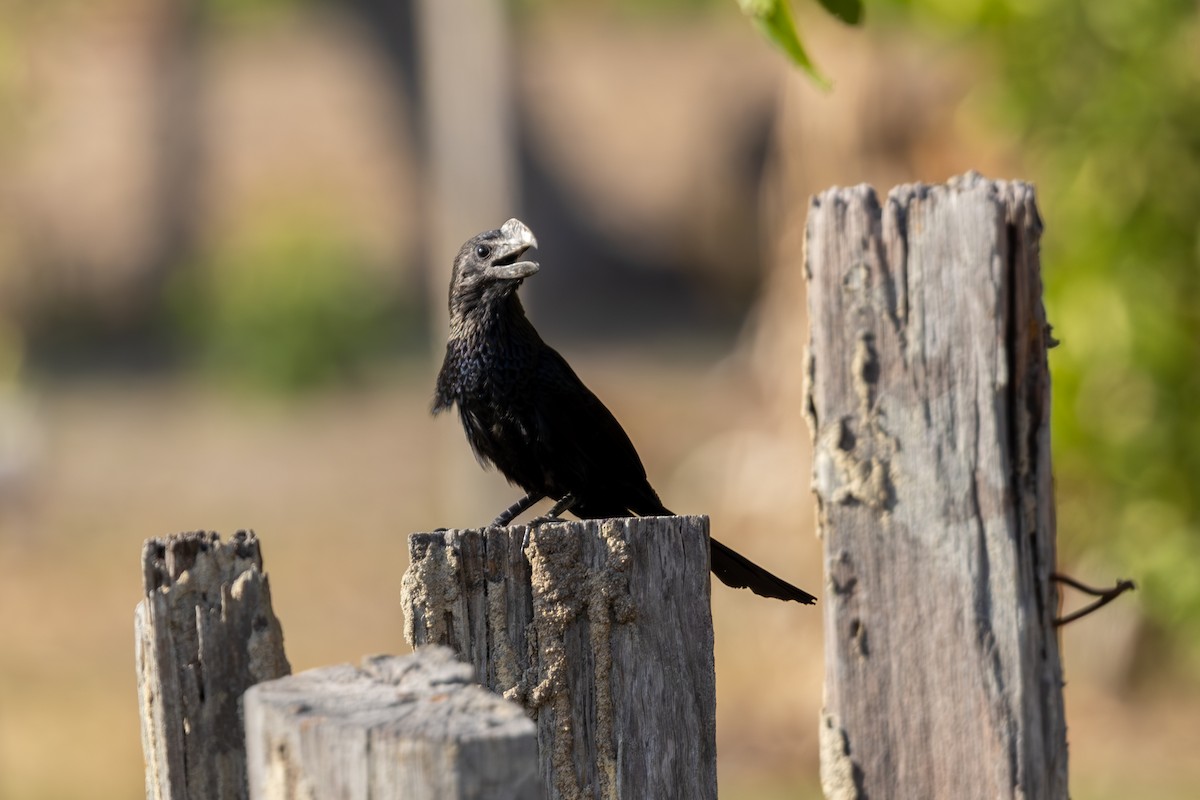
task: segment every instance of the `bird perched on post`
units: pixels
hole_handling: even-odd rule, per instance
[[[546,496],[556,501],[548,516],[553,518],[568,510],[580,518],[602,518],[635,515],[672,515],[652,488],[634,446],[614,416],[582,382],[561,355],[543,341],[526,316],[516,292],[524,280],[539,271],[538,263],[521,257],[537,243],[531,230],[518,219],[510,219],[498,229],[481,233],[466,241],[455,259],[449,293],[450,329],[445,358],[437,379],[434,415],[456,405],[468,440],[478,459],[499,469],[510,482],[522,488],[527,494],[499,515],[492,525],[505,525]],[[811,604],[815,597],[781,579],[718,542],[711,539],[710,569],[723,582],[735,588],[748,588],[762,596]]]

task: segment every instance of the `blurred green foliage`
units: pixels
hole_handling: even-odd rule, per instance
[[[1065,556],[1086,550],[1105,553],[1113,569],[1139,580],[1143,601],[1160,624],[1187,634],[1186,641],[1200,642],[1200,336],[1200,6],[1193,0],[884,0],[890,11],[963,38],[991,62],[981,104],[995,129],[1017,134],[1029,177],[1036,181],[1044,218],[1043,269],[1049,315],[1062,344],[1051,356],[1055,402],[1053,425],[1061,539]]]
[[[792,0],[736,0],[737,5],[758,31],[816,83],[823,88],[830,88],[830,82],[820,71],[804,46],[791,8]],[[608,10],[615,9],[640,15],[653,14],[678,14],[702,9],[707,10],[714,4],[714,0],[511,0],[519,11],[528,12],[552,4],[560,6],[569,1],[581,6],[594,6]],[[863,17],[863,0],[814,0],[829,14],[848,25],[859,25]],[[721,0],[721,4],[727,7],[727,0]]]
[[[790,0],[738,0],[741,10],[752,22],[762,35],[772,42],[791,59],[793,63],[804,71],[822,88],[829,88],[829,81],[819,70],[808,54],[800,38],[790,7]]]
[[[790,6],[791,0],[737,0],[742,12],[750,18],[759,31],[785,53],[794,64],[806,72],[816,83],[824,88],[829,88],[829,80],[824,77],[811,59],[802,43]],[[858,25],[862,18],[862,0],[817,0],[826,11],[847,24]]]
[[[333,226],[309,220],[284,217],[257,225],[253,230],[221,245],[195,265],[181,272],[170,288],[168,303],[173,321],[204,366],[214,374],[248,386],[285,393],[306,390],[354,377],[384,350],[416,336],[421,324],[412,308],[406,309],[379,274],[367,268],[357,250]]]

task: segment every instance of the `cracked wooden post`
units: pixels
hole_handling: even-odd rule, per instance
[[[684,797],[704,800],[716,798],[715,685],[709,589],[708,521],[706,517],[662,517],[551,523],[529,532],[528,560],[521,547],[525,526],[412,534],[410,538],[411,565],[402,582],[407,638],[411,644],[446,643],[473,665],[482,683],[523,704],[537,724],[541,776],[550,799],[575,800],[585,797],[632,800],[651,797]]]
[[[474,683],[474,670],[446,648],[427,647],[405,657],[377,656],[365,659],[360,669],[348,664],[311,670],[254,686],[244,694],[246,740],[251,796],[255,800],[310,800],[315,797],[360,800],[541,800],[543,794],[538,773],[536,730],[521,708]]]
[[[822,784],[828,798],[1067,798],[1067,758],[1060,658],[1053,623],[1058,594],[1049,579],[1056,562],[1049,431],[1048,331],[1042,304],[1038,247],[1041,228],[1032,187],[1026,183],[989,181],[971,173],[942,186],[907,185],[892,190],[882,210],[871,187],[832,189],[813,199],[807,227],[808,304],[811,330],[807,412],[815,439],[814,478],[828,587],[824,610],[826,649],[825,707],[821,732]]]
[[[291,670],[284,653],[281,627],[273,612],[258,540],[253,533],[239,532],[223,544],[216,533],[191,532],[145,541],[142,556],[145,598],[137,605],[135,616],[137,682],[146,773],[146,795],[149,800],[243,800],[247,795],[244,741],[239,702],[244,690],[257,682],[285,675]]]

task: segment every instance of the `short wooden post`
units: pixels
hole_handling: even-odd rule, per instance
[[[251,797],[257,800],[310,800],[315,797],[347,800],[540,800],[543,796],[538,772],[536,730],[521,708],[474,683],[474,671],[446,648],[428,647],[406,657],[379,656],[365,659],[361,669],[348,664],[317,669],[256,685],[245,693],[244,704]]]
[[[1041,225],[1030,184],[988,181],[973,173],[941,186],[906,185],[892,190],[883,209],[869,186],[829,190],[813,199],[807,224],[807,263],[811,333],[807,408],[815,442],[814,473],[828,587],[825,609],[826,675],[821,762],[823,787],[828,798],[1067,798],[1067,759],[1060,659],[1052,619],[1058,603],[1050,577],[1056,561],[1049,433],[1048,330],[1042,305],[1038,249]]]
[[[708,521],[706,517],[662,517],[553,523],[528,531],[528,548],[521,552],[525,526],[412,534],[410,538],[411,567],[402,581],[407,637],[412,644],[447,643],[473,665],[484,684],[523,704],[537,723],[541,775],[551,799],[685,797],[700,800],[716,798],[715,695],[708,569]]]
[[[283,648],[281,627],[272,610],[268,582],[264,572],[258,540],[253,533],[239,532],[223,544],[216,533],[194,532],[147,540],[142,553],[145,598],[137,606],[135,617],[137,679],[146,774],[146,796],[153,800],[243,800],[247,795],[243,730],[239,708],[241,693],[252,684],[287,674],[290,670]]]

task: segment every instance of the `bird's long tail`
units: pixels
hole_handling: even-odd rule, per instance
[[[745,588],[763,597],[794,601],[804,604],[814,604],[817,597],[791,584],[714,539],[710,538],[710,567],[713,574],[723,583],[733,588]],[[654,502],[645,503],[639,508],[635,509],[638,513],[671,516],[675,515],[654,498]]]
[[[790,600],[805,604],[812,604],[816,602],[816,597],[794,586],[751,561],[735,551],[715,540],[710,538],[710,551],[711,571],[722,583],[735,588],[747,588],[761,596],[783,600]]]

